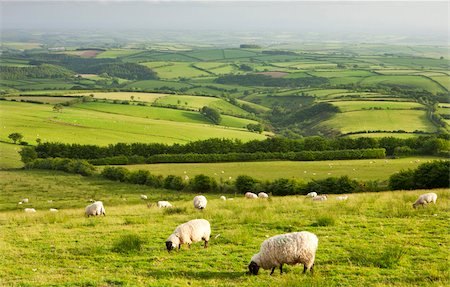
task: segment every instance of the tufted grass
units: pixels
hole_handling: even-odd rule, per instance
[[[194,194],[151,189],[144,186],[123,184],[92,178],[40,171],[0,171],[0,285],[5,286],[311,286],[448,286],[448,247],[449,242],[448,223],[450,219],[450,189],[434,190],[438,195],[437,204],[415,209],[410,205],[424,190],[352,194],[346,202],[337,201],[332,194],[326,202],[315,202],[302,196],[273,197],[268,200],[250,200],[238,195],[227,194],[228,201],[219,200],[220,194],[207,194],[208,206],[202,211],[192,208]],[[284,274],[269,275],[270,271],[261,270],[258,276],[247,276],[247,266],[252,255],[258,251],[261,243],[269,236],[303,230],[311,231],[318,236],[319,242],[314,275],[304,274],[301,266],[284,266]],[[205,250],[202,243],[194,243],[189,250],[185,245],[178,251],[167,253],[164,242],[178,225],[194,218],[205,218],[211,222],[212,234],[209,247]],[[90,199],[103,200],[106,210],[106,217],[84,217],[83,212]],[[168,199],[175,208],[164,209],[146,204]],[[22,211],[24,207],[34,207],[38,212],[28,215]],[[23,197],[29,197],[29,203],[20,206],[16,203]],[[59,213],[49,213],[49,207],[58,207]],[[146,203],[140,199],[140,194],[146,194],[149,198]]]

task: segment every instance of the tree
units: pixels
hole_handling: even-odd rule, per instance
[[[63,107],[61,104],[57,104],[53,106],[53,111],[56,112],[61,112]]]
[[[23,163],[27,163],[37,159],[37,152],[36,152],[34,147],[24,147],[19,153],[21,157],[21,159]]]
[[[219,111],[216,109],[205,106],[201,109],[201,114],[203,115],[210,120],[215,124],[220,124],[221,120],[221,116]]]
[[[18,140],[20,142],[22,140],[23,136],[22,134],[18,133],[12,133],[7,137],[15,142],[14,143],[15,145]]]

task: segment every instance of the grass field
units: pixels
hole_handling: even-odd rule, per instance
[[[168,79],[187,78],[192,78],[204,76],[208,76],[209,74],[192,66],[192,63],[188,62],[171,62],[170,65],[152,68],[157,73],[160,78]]]
[[[385,109],[393,110],[397,110],[401,109],[404,110],[409,109],[420,108],[425,109],[425,106],[416,102],[402,102],[396,101],[398,102],[380,101],[340,101],[336,102],[329,102],[331,103],[339,108],[342,112],[346,112],[360,110],[376,109],[380,109],[387,110]]]
[[[20,168],[24,165],[23,164],[20,159],[20,156],[18,152],[22,149],[22,146],[21,146],[17,144],[2,142],[0,142],[0,170],[5,169],[16,168]]]
[[[390,159],[386,160],[382,159],[372,160],[368,159],[362,160],[313,161],[276,161],[254,162],[212,163],[161,164],[139,165],[128,165],[127,168],[132,170],[143,169],[148,170],[155,174],[167,175],[172,174],[182,176],[186,174],[190,177],[202,173],[214,177],[218,180],[228,180],[231,176],[233,181],[238,175],[249,175],[260,180],[271,180],[279,178],[294,178],[309,181],[315,179],[320,179],[330,177],[337,177],[345,175],[365,181],[374,180],[385,181],[392,174],[402,169],[415,168],[420,164],[431,159],[437,159],[432,157],[410,157],[412,158]]]
[[[135,54],[141,52],[140,50],[122,49],[111,49],[113,50],[108,50],[100,53],[95,57],[98,58],[115,58],[127,56]]]
[[[18,97],[13,96],[5,98],[8,100],[20,102],[21,101],[33,101],[48,104],[54,104],[63,103],[71,100],[71,99],[67,97],[49,96],[20,96]]]
[[[424,89],[432,93],[445,92],[445,91],[440,85],[425,77],[419,76],[386,76],[376,76],[364,78],[360,83],[363,86],[371,86],[380,84],[384,85],[393,86],[408,87]]]
[[[166,96],[166,94],[152,93],[146,93],[126,92],[95,92],[91,93],[84,93],[79,95],[88,96],[93,95],[95,99],[96,98],[100,99],[119,100],[136,101],[153,103],[155,100],[161,97]]]
[[[343,133],[359,131],[374,131],[378,130],[387,131],[403,130],[408,132],[412,132],[416,130],[428,132],[434,132],[437,128],[426,118],[426,111],[418,110],[366,110],[362,111],[355,111],[335,114],[332,118],[321,123],[321,125],[338,130]]]
[[[449,189],[434,190],[438,195],[437,204],[424,208],[412,209],[411,204],[423,190],[350,195],[347,202],[337,202],[332,195],[327,202],[314,202],[301,196],[275,197],[268,200],[247,200],[238,195],[233,201],[221,201],[218,194],[208,194],[208,207],[201,212],[192,207],[193,194],[150,189],[146,186],[130,185],[92,178],[84,178],[60,173],[31,171],[2,171],[0,200],[1,246],[0,274],[4,286],[285,286],[449,286],[448,269],[448,222],[450,218]],[[253,254],[257,253],[262,242],[269,236],[303,230],[313,232],[319,237],[319,246],[316,256],[314,276],[302,274],[302,267],[285,265],[283,276],[277,271],[271,277],[268,270],[260,270],[258,277],[247,275],[247,266]],[[168,253],[165,249],[165,241],[177,225],[195,218],[206,218],[212,225],[212,238],[206,250],[197,242],[189,249],[184,245],[181,250]],[[82,215],[91,198],[104,201],[107,217],[87,218]],[[163,210],[155,207],[149,208],[139,198],[139,194],[147,194],[151,203],[162,199],[170,201],[177,209]],[[37,208],[35,214],[23,213],[25,207]],[[127,237],[139,240],[137,245],[126,244]],[[17,202],[28,196],[29,203],[18,206]],[[59,213],[49,213],[48,208],[59,208]]]
[[[187,123],[162,120],[158,120],[86,110],[87,109],[65,108],[60,113],[52,111],[52,106],[10,102],[1,101],[0,107],[2,111],[1,118],[3,128],[0,135],[0,139],[6,139],[10,133],[19,132],[24,135],[24,141],[33,142],[38,137],[45,141],[57,141],[71,143],[106,145],[111,143],[124,142],[149,142],[180,143],[200,139],[204,139],[212,137],[239,138],[243,140],[262,139],[266,136],[241,130],[204,124]]]

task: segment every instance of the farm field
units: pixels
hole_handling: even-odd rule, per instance
[[[5,169],[15,168],[19,168],[23,167],[23,163],[21,162],[19,153],[18,153],[22,148],[22,146],[10,143],[0,142],[0,170]]]
[[[52,112],[52,106],[10,102],[1,101],[0,104],[2,125],[1,138],[6,138],[10,133],[19,132],[24,135],[24,141],[33,142],[38,137],[43,141],[55,141],[69,143],[92,144],[105,145],[120,142],[147,142],[180,143],[200,139],[204,139],[212,137],[239,138],[245,141],[253,139],[262,139],[266,136],[241,130],[215,126],[211,125],[148,119],[124,115],[113,114],[74,108],[63,108],[62,112]]]
[[[339,177],[345,175],[355,179],[365,181],[374,180],[383,181],[387,180],[390,175],[403,169],[413,169],[422,163],[430,160],[439,159],[435,157],[407,157],[409,158],[391,159],[378,159],[323,161],[275,161],[253,162],[208,163],[186,163],[164,164],[132,165],[127,165],[126,168],[132,170],[144,169],[156,174],[167,175],[171,174],[181,176],[187,175],[191,177],[202,173],[209,176],[215,177],[219,182],[221,180],[226,181],[231,177],[233,181],[238,175],[248,175],[260,180],[271,180],[279,178],[293,178],[308,181],[330,177]]]
[[[83,93],[78,95],[87,96],[93,95],[93,98],[103,99],[116,100],[122,100],[133,101],[131,100],[137,101],[153,103],[155,100],[166,95],[167,94],[151,93],[146,93],[126,92],[95,92],[91,93]]]
[[[398,102],[380,101],[338,101],[336,102],[329,102],[331,103],[339,108],[342,112],[346,112],[358,110],[377,109],[401,110],[416,109],[425,109],[425,106],[416,102],[402,102],[396,101]]]
[[[6,286],[44,286],[53,285],[76,286],[187,286],[412,286],[447,286],[449,282],[447,266],[448,228],[450,201],[448,189],[434,190],[438,195],[437,204],[413,210],[411,204],[423,190],[386,192],[363,194],[351,194],[346,202],[337,202],[332,195],[327,202],[313,202],[303,196],[275,197],[265,200],[249,200],[239,196],[229,195],[234,201],[221,201],[218,194],[208,194],[208,207],[201,212],[191,207],[194,194],[151,189],[145,186],[131,185],[55,172],[29,171],[1,171],[0,216],[2,230],[0,234],[2,283]],[[302,266],[285,265],[283,276],[277,270],[272,277],[269,270],[260,270],[258,277],[247,275],[247,266],[253,254],[257,253],[262,242],[269,236],[303,230],[313,232],[319,237],[319,247],[316,255],[314,275],[302,274]],[[176,226],[194,218],[206,218],[212,225],[212,238],[206,250],[197,242],[189,249],[185,246],[168,254],[164,242]],[[104,201],[106,217],[87,218],[82,215],[91,198]],[[170,201],[177,209],[165,210],[147,206],[138,196],[145,193],[152,204],[161,199]],[[139,240],[137,246],[122,244],[127,237]],[[23,213],[24,207],[33,207],[38,211],[33,214]],[[16,203],[26,196],[31,201],[19,207]],[[59,213],[49,213],[48,208],[59,208]]]
[[[412,87],[426,90],[432,93],[445,92],[444,88],[440,85],[425,77],[419,76],[374,76],[368,77],[363,79],[360,83],[363,86],[368,86],[381,84],[382,85],[396,85],[408,87]]]
[[[426,111],[418,110],[361,110],[335,114],[332,118],[321,123],[321,125],[335,129],[345,134],[345,133],[361,131],[390,131],[403,130],[409,132],[417,131],[434,132],[435,128],[426,116]]]

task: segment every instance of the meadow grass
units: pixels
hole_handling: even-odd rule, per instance
[[[52,105],[47,105],[10,102],[0,101],[1,117],[3,128],[0,135],[0,139],[6,139],[9,134],[15,132],[23,133],[24,140],[33,143],[38,137],[43,141],[55,141],[69,143],[106,145],[111,143],[124,142],[147,142],[180,143],[200,139],[205,139],[213,137],[228,138],[239,138],[245,141],[253,139],[262,139],[266,136],[239,129],[205,124],[150,119],[126,115],[108,113],[71,107],[63,108],[61,112],[52,112]]]
[[[209,206],[203,211],[194,209],[192,203],[193,193],[173,192],[91,178],[40,171],[1,171],[0,216],[1,229],[0,236],[0,277],[3,286],[281,286],[445,286],[449,284],[448,271],[448,228],[450,201],[448,189],[434,190],[438,195],[437,204],[413,210],[411,204],[423,190],[357,194],[351,194],[346,202],[338,202],[332,195],[327,202],[314,202],[302,196],[272,197],[267,200],[249,200],[240,196],[226,195],[234,200],[221,201],[218,194],[206,194]],[[268,270],[261,270],[258,276],[247,275],[247,266],[253,254],[257,253],[262,242],[270,236],[302,230],[313,232],[319,237],[319,246],[316,256],[314,275],[302,274],[303,267],[285,265],[283,276],[276,272],[271,277]],[[179,251],[167,252],[164,242],[178,225],[194,218],[204,218],[211,222],[212,236],[208,249],[204,249],[201,243],[194,243],[189,250],[185,245]],[[90,198],[104,201],[107,216],[86,218],[82,213]],[[162,198],[170,201],[180,212],[170,213],[156,207],[149,208],[139,197],[141,193],[149,196],[151,203]],[[34,214],[23,213],[23,207],[34,207],[38,211]],[[25,196],[31,200],[25,205],[16,205]],[[49,207],[58,207],[59,213],[49,213]]]
[[[78,95],[87,96],[93,95],[94,98],[102,99],[117,100],[135,101],[152,103],[156,100],[161,97],[166,96],[166,94],[154,93],[148,93],[128,92],[94,92],[90,93],[83,93]]]
[[[355,179],[364,181],[373,180],[386,181],[390,175],[403,169],[413,169],[422,163],[430,160],[439,159],[436,157],[406,157],[408,158],[390,159],[337,160],[329,161],[275,161],[253,162],[208,163],[183,163],[161,164],[135,165],[128,165],[125,167],[131,170],[143,169],[155,174],[167,175],[171,174],[181,176],[187,175],[192,177],[198,174],[203,174],[214,177],[218,181],[226,181],[231,177],[233,181],[240,175],[248,175],[260,180],[271,180],[279,178],[294,178],[309,181],[315,179],[321,179],[329,177],[339,177],[345,175]]]
[[[362,86],[385,85],[395,85],[399,86],[417,88],[426,90],[432,93],[445,92],[445,90],[440,85],[425,77],[412,75],[411,76],[405,75],[406,76],[400,75],[389,76],[385,75],[376,76],[368,77],[364,78],[360,83]]]
[[[192,66],[192,62],[171,62],[170,65],[152,68],[157,73],[160,78],[170,79],[185,78],[192,78],[204,76],[210,75],[209,74]]]
[[[403,130],[409,132],[417,131],[433,132],[437,129],[428,119],[426,115],[426,111],[420,110],[361,110],[335,114],[332,118],[320,123],[321,126],[324,126],[338,130],[343,133],[359,131],[374,131],[378,130],[387,131]]]
[[[23,164],[20,160],[20,156],[18,152],[24,147],[17,144],[13,144],[11,140],[11,143],[1,142],[0,143],[0,169],[19,168],[23,166]]]
[[[142,50],[128,49],[112,49],[99,53],[100,54],[96,55],[96,58],[115,58],[127,56],[139,53]]]
[[[402,109],[409,109],[420,108],[425,109],[425,106],[416,102],[403,102],[395,101],[391,102],[387,101],[337,101],[335,102],[329,102],[340,108],[339,109],[343,112],[353,111],[357,110],[372,109],[376,108],[385,109],[395,110]]]

